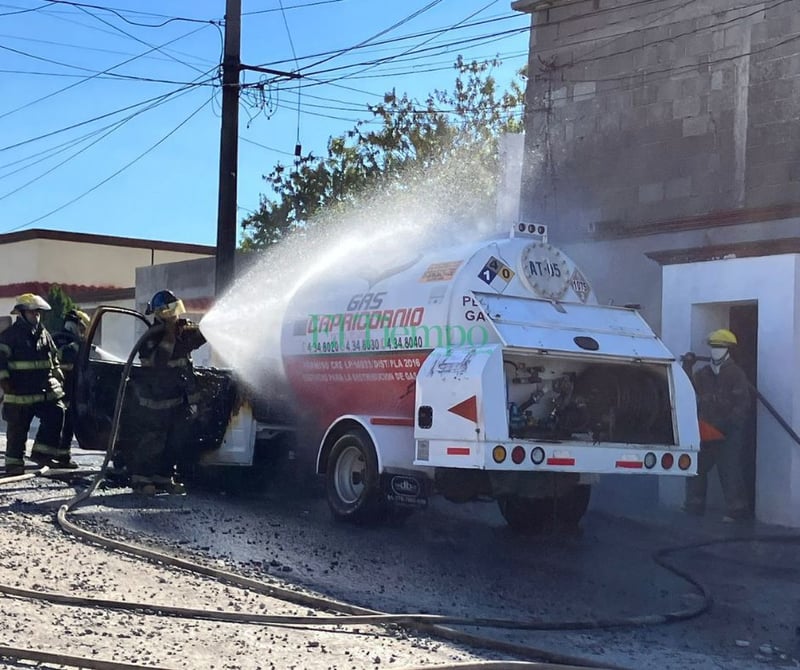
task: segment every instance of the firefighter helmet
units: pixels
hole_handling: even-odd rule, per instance
[[[163,319],[180,316],[186,312],[183,302],[172,292],[168,290],[161,290],[154,294],[147,306],[145,315],[153,315],[158,318]]]
[[[26,293],[16,297],[15,305],[10,314],[20,314],[24,311],[49,311],[52,307],[41,297],[32,293]]]
[[[81,310],[77,309],[72,309],[65,314],[64,319],[64,323],[74,323],[83,328],[84,329],[88,328],[90,321],[89,315]]]
[[[710,333],[707,339],[708,345],[712,347],[721,347],[728,348],[737,345],[738,341],[734,333],[727,329],[719,329]]]

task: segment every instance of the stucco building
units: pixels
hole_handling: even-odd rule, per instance
[[[740,338],[738,358],[755,385],[790,425],[800,426],[800,376],[794,373],[800,363],[800,116],[800,17],[795,1],[734,3],[729,0],[699,0],[688,3],[675,0],[516,0],[511,7],[532,15],[520,218],[549,223],[551,241],[565,249],[592,279],[598,295],[618,304],[635,303],[676,355],[690,350],[705,353],[704,336],[711,328],[730,327]],[[800,527],[800,447],[761,404],[757,402],[747,469],[757,519]],[[679,504],[683,492],[679,482],[661,481],[657,496],[664,504]]]
[[[137,267],[208,257],[215,255],[215,247],[209,246],[100,235],[34,229],[0,235],[0,330],[10,325],[12,318],[9,314],[14,305],[15,297],[26,292],[38,293],[46,297],[51,285],[56,284],[83,309],[90,313],[100,304],[120,306],[130,308],[135,307],[135,284]],[[119,332],[103,331],[101,344],[111,344],[124,351],[132,347],[134,334],[128,327]]]

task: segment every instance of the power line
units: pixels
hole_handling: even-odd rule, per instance
[[[519,20],[521,16],[513,14],[507,14],[478,21],[465,23],[455,26],[449,26],[420,32],[383,40],[373,41],[364,47],[371,47],[395,44],[401,42],[431,35],[438,35],[455,30],[462,30],[492,23],[514,19]],[[315,58],[332,55],[334,56],[342,54],[343,49],[327,51],[300,57],[300,60]],[[292,59],[283,59],[260,64],[266,66],[276,66],[288,63]],[[362,47],[353,46],[346,49],[347,52],[355,51],[358,48],[361,53],[368,53],[368,51],[361,51]],[[522,30],[529,30],[530,26],[526,23]],[[303,66],[305,69],[311,66]]]
[[[59,206],[25,223],[7,230],[6,232],[12,232],[26,228],[62,210],[80,200],[96,190],[117,176],[140,160],[158,147],[187,123],[211,102],[211,98],[205,101],[193,112],[159,140],[116,171],[79,195],[73,198]]]
[[[0,17],[16,15],[38,11],[48,6],[46,5],[40,5],[42,6],[31,8],[21,8],[15,11],[0,13]]]
[[[132,62],[155,51],[159,51],[163,47],[190,36],[204,29],[205,25],[193,30],[186,34],[170,40],[159,47],[152,47],[143,53],[127,59],[100,72],[96,72],[80,81],[71,84],[56,91],[23,104],[7,112],[0,114],[0,119],[40,102],[47,100],[59,94],[78,86],[102,75],[108,75],[116,77],[130,78],[119,74],[111,72],[116,69]],[[175,83],[162,80],[156,83]]]
[[[130,52],[71,43],[39,39],[29,36],[23,36],[0,33],[0,39],[7,39],[23,41],[27,43],[33,43],[79,50],[83,52],[93,52],[113,55],[130,56],[135,56]],[[171,61],[171,58],[155,56],[139,56],[139,57],[163,62],[168,60]],[[215,62],[208,59],[198,59],[203,61],[204,64]],[[186,35],[194,34],[194,31]],[[172,42],[166,42],[163,46]]]
[[[121,113],[164,97],[173,95],[183,89],[181,88],[131,105],[87,119],[83,121],[77,122],[53,131],[50,131],[41,135],[26,139],[0,148],[0,152],[11,150],[71,130]],[[194,84],[189,84],[182,88],[191,88],[206,85],[208,82],[215,81],[215,78],[204,81],[198,82]]]
[[[122,20],[129,24],[142,27],[155,28],[162,27],[172,22],[218,23],[218,21],[207,19],[201,19],[185,17],[170,17],[158,24],[150,24],[132,21],[124,16],[122,11],[106,6],[76,2],[69,0],[45,0],[50,3],[55,4],[66,5],[82,9],[87,8],[95,9],[112,13]]]
[[[161,100],[114,123],[101,130],[108,130],[97,138],[52,167],[21,185],[0,196],[0,201],[5,199],[19,192],[53,172],[97,144],[110,135],[118,130],[133,119],[142,114],[169,101],[188,93],[191,89],[185,89],[177,95]],[[21,171],[29,168],[38,163],[53,157],[65,149],[52,153],[48,156],[25,166],[19,169],[1,176],[0,179],[8,177]]]
[[[77,3],[70,3],[78,9],[86,14],[124,35],[146,46],[156,50],[175,61],[199,73],[201,70],[159,48],[111,23]],[[57,3],[66,2],[66,0],[47,0],[48,2]],[[213,22],[205,22],[213,25]]]
[[[297,113],[296,136],[296,146],[295,153],[299,158],[300,146],[300,122],[302,79],[300,79],[298,83],[297,94]],[[294,59],[296,68],[299,70],[294,44],[292,38],[291,33],[282,0],[279,0],[280,7],[289,42]]]
[[[41,13],[48,17],[90,30],[117,37],[120,35],[117,30],[109,30],[91,23],[75,20],[74,13],[70,10],[63,10],[50,5],[46,5]],[[175,50],[169,50],[177,54],[197,60],[205,60],[194,55]],[[140,12],[136,10],[128,10],[129,13],[140,14],[144,14],[153,16],[164,17],[163,15]],[[170,54],[164,54],[171,60],[175,60]],[[66,11],[70,16],[64,16]],[[219,30],[219,26],[215,24],[208,25],[215,25]],[[1,5],[7,7],[10,5]]]
[[[527,27],[508,30],[490,34],[477,36],[447,43],[413,50],[413,53],[417,54],[428,53],[450,47],[461,47],[470,44],[479,43],[485,40],[505,37],[509,37],[520,34],[530,29]],[[369,61],[365,61],[329,68],[305,75],[307,78],[313,76],[335,72],[352,68],[366,66],[370,68],[389,62],[412,52],[410,49],[393,56],[389,56]]]
[[[344,0],[317,0],[319,1],[295,5],[291,5],[284,7],[288,10],[295,9],[301,9],[321,5],[336,3],[343,1]],[[265,14],[280,11],[284,8],[272,8],[274,9],[256,10],[242,13],[242,16]]]
[[[245,137],[239,135],[239,139],[244,142],[276,153],[283,154],[289,156],[294,156],[294,153],[265,145]]]

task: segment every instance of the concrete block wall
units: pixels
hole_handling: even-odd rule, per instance
[[[795,2],[732,3],[728,0],[700,0],[686,4],[667,0],[643,3],[619,0],[556,1],[534,12],[527,102],[525,167],[521,208],[522,218],[548,220],[556,242],[564,244],[612,231],[719,211],[770,206],[800,201],[800,15]]]

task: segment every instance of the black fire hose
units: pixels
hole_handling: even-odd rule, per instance
[[[749,387],[763,405],[793,440],[796,444],[800,446],[800,436],[777,411],[774,407],[764,396],[753,383],[748,380]],[[712,358],[705,356],[698,356],[692,352],[686,352],[680,359],[685,371],[691,376],[691,370],[696,362],[700,361],[705,362],[710,362]]]

